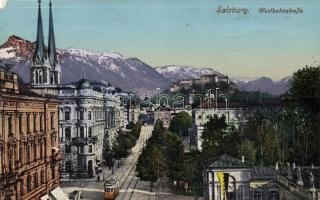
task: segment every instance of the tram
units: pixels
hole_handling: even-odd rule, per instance
[[[104,185],[104,199],[107,200],[114,200],[118,194],[120,189],[119,184],[119,182],[117,178],[113,177],[112,177],[108,179],[107,179]]]

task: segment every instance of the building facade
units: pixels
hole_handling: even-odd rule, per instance
[[[0,114],[0,199],[3,200],[19,199],[24,200],[39,199],[43,196],[50,194],[51,191],[56,190],[59,186],[59,180],[60,166],[62,157],[59,148],[58,119],[58,107],[60,102],[57,100],[45,98],[35,94],[27,90],[20,88],[18,82],[16,74],[0,69],[0,105],[1,109]]]
[[[154,111],[154,122],[155,124],[157,120],[158,120],[162,121],[163,125],[165,128],[169,128],[171,122],[172,116],[172,112],[169,110],[164,110],[162,111]]]
[[[237,127],[238,121],[238,116],[240,111],[241,113],[241,109],[224,109],[218,108],[217,110],[213,109],[196,109],[192,111],[192,134],[190,138],[190,142],[196,144],[198,150],[202,151],[202,139],[201,139],[204,128],[206,123],[212,118],[216,115],[216,116],[220,117],[224,116],[227,124],[230,125]]]
[[[277,171],[271,168],[265,167],[257,167],[251,166],[245,163],[244,159],[240,160],[231,156],[225,154],[216,158],[215,158],[207,163],[204,170],[204,196],[206,200],[222,200],[226,199],[231,200],[279,200],[279,191],[276,183],[278,176]]]
[[[59,115],[56,116],[59,120],[60,147],[63,153],[62,174],[67,174],[75,177],[84,177],[93,176],[101,166],[103,159],[103,151],[109,147],[118,127],[122,126],[120,111],[119,112],[120,102],[112,92],[108,84],[103,82],[95,82],[83,79],[78,82],[67,85],[62,85],[61,80],[62,76],[57,54],[56,50],[54,29],[53,22],[52,5],[50,0],[49,9],[49,34],[48,47],[45,49],[42,23],[41,6],[41,1],[39,0],[37,33],[36,48],[33,58],[33,64],[30,69],[30,84],[29,88],[40,95],[45,96],[49,95],[54,96],[62,102],[59,108]]]
[[[107,85],[101,84],[95,84],[93,88],[91,81],[83,79],[73,85],[65,86],[60,90],[59,99],[63,102],[60,106],[59,125],[61,140],[61,147],[64,157],[62,168],[62,173],[74,177],[82,177],[93,176],[102,165],[103,157],[103,150],[107,150],[116,132],[116,122],[119,116],[120,110],[120,101],[114,96],[106,92]]]

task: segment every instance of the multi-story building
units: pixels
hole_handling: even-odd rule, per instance
[[[165,110],[161,111],[155,111],[154,114],[154,122],[155,124],[157,120],[161,120],[163,124],[163,125],[165,128],[169,128],[171,122],[172,116],[171,117],[172,113],[170,110]]]
[[[236,127],[237,127],[238,121],[238,115],[240,111],[241,113],[241,109],[224,109],[218,108],[217,110],[215,109],[196,109],[192,111],[192,134],[190,138],[190,142],[196,144],[198,150],[202,151],[202,141],[201,136],[202,138],[202,133],[205,127],[205,124],[212,118],[216,115],[216,116],[220,117],[224,116],[228,125],[232,125]]]
[[[85,79],[83,79],[72,85],[64,86],[60,91],[59,98],[63,102],[60,106],[59,126],[61,138],[61,149],[64,155],[64,159],[61,172],[69,174],[72,176],[90,176],[94,175],[99,167],[100,167],[103,160],[103,150],[106,150],[106,145],[110,144],[112,139],[116,132],[116,120],[119,115],[120,101],[113,95],[106,93],[108,86],[101,83],[91,82]]]
[[[58,119],[58,107],[60,102],[58,100],[46,98],[33,93],[19,85],[16,74],[0,69],[0,164],[0,200],[14,199],[27,200],[39,199],[42,197],[52,197],[52,199],[57,199],[56,194],[62,191],[59,187],[59,180],[60,166],[62,157],[59,148]]]
[[[30,84],[29,88],[33,91],[43,96],[52,95],[61,100],[61,104],[59,108],[59,127],[61,139],[60,142],[64,160],[62,166],[62,173],[68,172],[74,176],[89,176],[94,175],[96,171],[100,166],[103,160],[103,150],[109,147],[113,136],[117,132],[116,128],[121,126],[120,105],[120,101],[113,94],[112,88],[106,83],[102,82],[95,82],[83,79],[76,83],[66,85],[62,85],[61,80],[61,68],[58,61],[58,56],[56,50],[52,11],[50,0],[49,17],[49,33],[48,48],[46,49],[44,43],[41,9],[40,5],[41,1],[39,0],[38,19],[37,32],[36,49],[33,58],[33,64],[30,70]]]

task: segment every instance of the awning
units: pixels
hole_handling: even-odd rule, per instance
[[[43,196],[39,199],[42,200],[52,200],[52,198],[50,198],[48,194],[47,194]]]
[[[50,193],[54,200],[69,200],[69,199],[68,197],[60,187],[58,187],[56,188],[50,192]]]

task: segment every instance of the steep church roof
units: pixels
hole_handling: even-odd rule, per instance
[[[44,43],[43,26],[42,22],[41,7],[41,0],[38,0],[39,5],[38,10],[38,16],[37,29],[37,33],[36,48],[33,59],[34,62],[41,62],[43,63],[45,59],[45,47]]]
[[[49,31],[48,48],[48,57],[50,62],[52,66],[56,66],[57,62],[57,58],[56,49],[55,41],[54,28],[53,23],[52,8],[52,4],[51,0],[50,0],[49,7],[50,7],[49,20]]]

